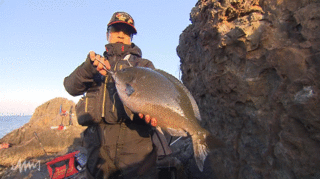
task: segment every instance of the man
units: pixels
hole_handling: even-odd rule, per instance
[[[106,68],[115,71],[132,66],[141,66],[154,69],[152,62],[141,58],[141,50],[131,41],[133,36],[137,32],[135,27],[133,18],[126,12],[115,12],[108,24],[107,35],[108,44],[104,46],[106,50],[102,57],[94,52],[90,51],[85,62],[74,70],[64,81],[64,85],[67,92],[73,96],[80,95],[86,92],[86,96],[78,103],[76,108],[79,124],[89,127],[84,132],[84,145],[87,149],[88,153],[87,172],[88,178],[132,178],[136,177],[141,178],[151,173],[156,178],[156,170],[155,165],[158,154],[166,155],[171,152],[163,136],[153,130],[152,126],[156,126],[156,119],[144,114],[134,114],[127,109],[122,103],[117,93],[114,81],[104,68],[101,62],[103,62]],[[144,117],[145,121],[140,119]]]

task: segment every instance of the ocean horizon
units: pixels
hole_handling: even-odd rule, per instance
[[[7,134],[14,130],[19,128],[25,124],[29,122],[32,116],[33,115],[2,115],[4,116],[0,116],[0,139],[4,137]]]

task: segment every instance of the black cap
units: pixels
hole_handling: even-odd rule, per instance
[[[135,30],[134,21],[133,19],[128,13],[124,12],[115,12],[111,18],[108,24],[108,27],[114,24],[121,23],[129,25],[133,32],[133,34],[136,34],[137,32],[136,28]]]

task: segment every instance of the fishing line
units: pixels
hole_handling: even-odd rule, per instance
[[[107,69],[106,65],[104,64],[105,63],[98,59],[94,59],[96,60],[101,64],[103,65],[103,69],[107,71],[109,73],[113,75],[115,73],[111,71],[112,70]]]
[[[171,146],[182,138],[182,136],[179,137],[179,138],[172,142],[169,146]]]

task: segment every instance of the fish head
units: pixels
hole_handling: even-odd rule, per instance
[[[121,70],[120,70],[116,72],[115,73],[113,77],[114,77],[115,82],[117,90],[119,94],[125,94],[126,97],[128,97],[132,95],[135,91],[134,87],[133,87],[135,80],[135,73],[133,73],[132,69],[128,68],[126,68]]]
[[[130,68],[125,68],[118,71],[114,72],[114,76],[112,76],[116,78],[115,81],[129,82],[133,80],[132,69],[132,67],[128,67]]]

